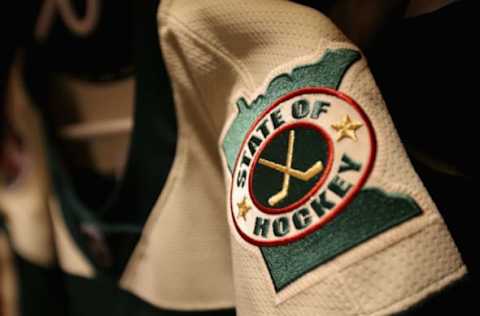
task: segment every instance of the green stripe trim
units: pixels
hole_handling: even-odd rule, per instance
[[[326,263],[340,254],[385,231],[422,213],[421,209],[411,197],[404,195],[386,193],[376,188],[367,188],[362,190],[354,200],[334,219],[329,223],[315,232],[300,240],[286,245],[271,247],[260,247],[261,251],[269,269],[276,291],[280,291],[292,282],[322,264]]]
[[[63,274],[58,266],[45,267],[35,264],[29,260],[15,253],[15,270],[17,274],[17,282],[19,299],[18,300],[20,315],[25,316],[66,316],[66,297],[63,285]]]
[[[91,279],[65,273],[58,267],[44,268],[16,254],[16,264],[19,280],[20,308],[22,316],[86,316],[105,316],[109,315],[124,316],[235,316],[235,309],[198,310],[184,311],[173,310],[157,307],[120,288],[115,278],[103,276]]]
[[[153,305],[126,291],[118,287],[117,283],[113,278],[102,277],[94,279],[89,279],[77,276],[65,274],[66,288],[68,295],[68,316],[81,316],[85,315],[94,316],[103,316],[107,315],[124,316],[129,316],[131,315],[140,316],[235,316],[235,309],[179,311],[161,308]]]

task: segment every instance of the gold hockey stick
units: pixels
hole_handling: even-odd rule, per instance
[[[267,200],[271,207],[277,204],[288,196],[288,192],[290,183],[290,176],[299,179],[303,181],[308,181],[319,173],[323,170],[323,164],[320,160],[315,163],[306,171],[302,171],[291,168],[292,163],[293,159],[293,148],[295,140],[295,130],[290,130],[289,135],[287,157],[286,166],[281,165],[270,161],[265,159],[259,159],[259,163],[263,165],[278,171],[284,173],[284,177],[283,181],[282,188],[279,192],[273,195]]]

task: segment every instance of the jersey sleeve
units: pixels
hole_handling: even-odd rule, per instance
[[[218,142],[225,178],[225,210],[230,228],[236,307],[238,315],[389,315],[406,311],[466,276],[467,270],[436,206],[411,165],[363,54],[327,18],[317,11],[287,1],[206,1],[192,2],[173,0],[162,2],[159,13],[161,42],[168,68],[190,114],[191,126],[209,126],[195,131],[204,143]]]

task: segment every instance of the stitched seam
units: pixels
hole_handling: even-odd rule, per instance
[[[216,134],[215,131],[215,121],[206,104],[204,95],[202,94],[194,75],[193,75],[191,70],[185,57],[185,54],[181,53],[182,54],[178,54],[178,58],[181,65],[185,70],[187,76],[193,87],[194,93],[200,100],[202,105],[202,109],[205,110],[205,113],[208,120],[207,125],[206,123],[208,129],[214,138]]]
[[[179,19],[170,13],[166,13],[160,12],[160,16],[170,21],[181,29],[183,29],[183,34],[187,36],[191,39],[196,41],[203,46],[208,49],[218,57],[222,58],[234,68],[244,85],[250,90],[254,90],[254,82],[248,70],[241,61],[236,58],[203,37],[190,28]],[[245,72],[248,75],[244,75]]]
[[[389,246],[381,249],[371,254],[367,257],[361,259],[351,263],[340,270],[344,271],[350,267],[376,255],[377,254],[387,250],[406,240],[410,239],[417,235],[422,233],[426,230],[432,226],[437,225],[441,225],[440,217],[435,214],[431,216],[433,221],[422,228],[405,236]],[[422,291],[429,287],[441,282],[445,279],[461,270],[464,266],[462,263],[459,268],[439,279],[435,281],[424,286],[414,293],[413,293],[406,297],[397,300],[386,306],[366,314],[362,312],[362,313],[358,315],[367,316],[373,315],[387,309],[396,304],[406,300],[418,294]],[[346,285],[343,281],[342,284],[346,286]],[[358,306],[361,307],[360,303]]]
[[[187,143],[189,138],[187,130],[181,123],[177,115],[177,144],[175,152],[175,157],[164,185],[155,202],[144,226],[138,242],[119,279],[119,284],[126,284],[131,285],[136,282],[135,272],[139,267],[142,261],[145,250],[150,242],[149,239],[158,222],[158,218],[163,214],[163,207],[168,203],[171,191],[175,188],[179,177],[179,172],[186,163],[188,156],[188,147]],[[176,92],[175,86],[171,86],[174,105],[177,111]],[[167,9],[174,2],[170,0],[165,0],[164,4]],[[158,32],[160,35],[160,24]],[[163,54],[161,49],[159,53]],[[167,66],[167,74],[169,75]],[[161,40],[159,35],[159,41]]]
[[[141,237],[131,258],[123,272],[120,281],[121,284],[125,284],[130,287],[137,282],[134,274],[139,268],[143,259],[143,255],[150,241],[149,240],[153,231],[160,221],[158,220],[163,213],[163,206],[167,205],[170,196],[169,192],[174,189],[180,176],[178,170],[183,170],[181,167],[185,164],[188,158],[188,131],[180,122],[178,117],[178,139],[175,158],[171,169],[164,187],[158,198],[146,223],[142,232]],[[172,85],[175,108],[177,107],[177,89]],[[216,302],[221,308],[230,306],[231,302],[226,303],[222,302]],[[165,3],[166,8],[171,5],[173,1]],[[198,89],[195,84],[195,93],[199,96]],[[190,77],[191,75],[189,68],[185,67]],[[185,65],[184,59],[180,58],[184,67]],[[163,23],[159,23],[159,34],[161,27]],[[209,126],[212,133],[214,132],[212,127]],[[190,305],[185,307],[190,309]],[[208,118],[213,121],[210,116]],[[167,72],[170,74],[167,67]]]
[[[123,272],[119,282],[132,284],[132,280],[135,280],[134,272],[138,269],[143,259],[144,254],[150,242],[150,238],[155,228],[159,222],[159,218],[163,213],[164,207],[169,201],[171,196],[170,192],[175,188],[188,158],[188,135],[185,131],[185,129],[178,124],[178,132],[177,147],[175,153],[175,157],[163,188],[153,206],[149,217],[148,217],[143,229],[139,240]]]
[[[342,287],[343,292],[345,292],[347,298],[355,308],[355,314],[353,315],[362,315],[364,312],[361,304],[355,297],[349,289],[349,288],[346,283],[343,276],[342,277],[341,273],[336,273],[336,278],[341,285]]]
[[[441,225],[440,217],[436,214],[432,214],[431,216],[432,223],[428,223],[424,226],[403,236],[391,244],[378,250],[371,253],[367,256],[363,257],[362,258],[351,263],[341,268],[342,271],[367,259],[394,247],[400,243],[406,241],[404,240],[410,239],[417,235],[422,233],[426,230],[431,226],[436,225]],[[395,228],[392,228],[383,233],[385,233]],[[397,228],[399,227],[394,227]]]
[[[356,299],[355,300],[355,296],[349,288],[347,283],[346,283],[341,273],[350,267],[355,265],[376,255],[394,247],[400,243],[417,235],[425,231],[429,227],[439,223],[435,219],[438,220],[438,217],[434,219],[431,219],[435,221],[426,225],[422,228],[416,231],[406,235],[402,238],[388,246],[380,249],[372,253],[367,256],[353,262],[339,269],[339,272],[335,275],[337,276],[337,280],[341,283],[345,293],[346,293],[348,298],[356,308],[357,311],[355,315],[369,315],[364,312],[361,302]],[[334,265],[338,267],[338,263]],[[390,304],[393,305],[394,303]]]
[[[215,48],[210,46],[207,42],[202,42],[202,38],[197,38],[194,33],[173,16],[163,15],[168,19],[169,19],[172,25],[178,27],[178,30],[176,30],[184,35],[194,42],[202,45],[209,49],[216,57],[220,57],[221,59],[226,61],[233,66],[237,74],[243,82],[243,83],[247,85],[246,80],[242,75],[242,73],[235,66],[233,61],[226,56],[222,56],[220,52],[215,50]],[[210,110],[206,105],[207,103],[203,94],[202,94],[197,81],[190,68],[187,61],[185,59],[185,55],[181,53],[181,57],[179,57],[183,66],[186,71],[188,77],[192,83],[193,88],[194,86],[195,93],[201,101],[202,105],[202,109],[205,110],[206,116],[208,118],[209,124],[206,125],[215,139],[217,134],[214,128],[221,128],[221,126],[216,126],[215,121],[212,114]],[[176,32],[172,28],[172,33]],[[245,70],[247,73],[249,72]]]
[[[368,316],[376,314],[381,312],[387,310],[393,306],[393,305],[401,303],[419,294],[423,291],[429,287],[431,287],[441,283],[450,277],[457,274],[463,270],[465,266],[462,263],[459,268],[451,272],[431,283],[427,284],[414,293],[411,294],[405,297],[399,299],[386,306],[371,312],[367,314],[363,314],[362,316]],[[451,281],[440,288],[439,291],[449,284],[450,284],[455,280],[451,280]],[[413,306],[424,298],[418,300],[414,303],[409,305],[408,307]]]

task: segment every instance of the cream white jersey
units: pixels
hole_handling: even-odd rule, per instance
[[[11,88],[17,104],[25,105],[16,116],[18,128],[32,157],[27,170],[13,187],[0,193],[1,208],[6,210],[14,251],[28,261],[42,267],[51,267],[58,263],[60,270],[71,278],[72,293],[93,293],[107,282],[122,294],[108,303],[118,308],[118,315],[142,311],[146,315],[173,315],[177,312],[200,312],[209,315],[270,316],[321,315],[392,315],[409,309],[464,277],[468,272],[437,208],[411,165],[363,54],[326,16],[315,10],[289,1],[269,0],[162,0],[157,11],[158,43],[170,86],[158,85],[157,92],[162,96],[171,93],[172,98],[149,104],[150,108],[174,107],[178,131],[174,157],[165,182],[158,190],[143,222],[108,222],[108,215],[101,220],[78,206],[65,176],[41,117],[20,80]],[[103,239],[133,232],[138,233],[131,251],[121,264],[110,270],[96,256],[103,248],[90,249],[89,239],[103,243]],[[144,116],[133,121],[136,126],[156,125]],[[139,191],[151,189],[149,181],[134,187]],[[142,169],[145,180],[156,162]],[[163,150],[153,142],[149,146],[158,151]],[[75,207],[80,210],[76,216],[69,215]],[[130,306],[122,311],[121,300]]]

